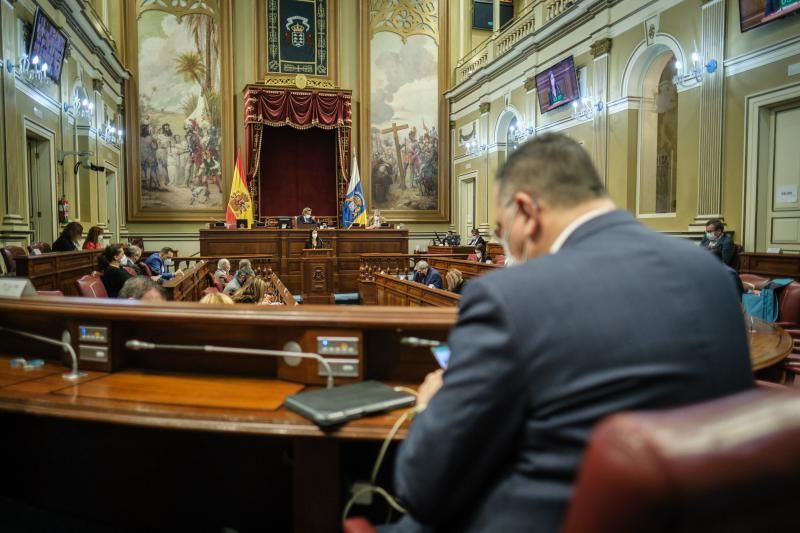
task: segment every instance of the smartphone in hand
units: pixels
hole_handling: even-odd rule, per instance
[[[432,347],[431,350],[438,363],[441,368],[446,368],[448,365],[451,353],[450,348],[448,344],[443,343],[438,346]]]

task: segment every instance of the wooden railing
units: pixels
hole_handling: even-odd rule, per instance
[[[383,305],[422,307],[450,307],[457,306],[460,300],[460,296],[451,292],[426,286],[415,282],[379,273],[375,275],[376,297],[376,305]]]
[[[206,261],[210,264],[209,268],[215,271],[219,260],[225,258],[229,260],[231,264],[231,271],[233,272],[238,269],[239,263],[242,259],[246,259],[250,260],[253,270],[257,272],[260,270],[265,271],[272,266],[272,256],[265,254],[253,254],[251,255],[243,255],[221,256],[217,255],[211,256],[199,256],[177,257],[173,258],[174,264],[176,268],[182,268],[184,263],[187,268],[192,264],[202,261]]]
[[[538,0],[517,14],[512,22],[507,25],[499,32],[494,34],[464,57],[458,61],[455,74],[456,85],[466,81],[477,72],[493,63],[508,53],[519,43],[529,37],[533,36],[546,25],[553,22],[581,0]]]
[[[449,270],[456,269],[461,272],[463,279],[467,280],[505,267],[494,264],[488,264],[465,260],[433,256],[427,261],[431,266],[438,270],[443,279]]]
[[[274,302],[279,302],[292,307],[299,304],[289,290],[276,274],[270,270],[269,273],[269,278],[272,283],[273,289],[272,297]]]
[[[200,260],[187,270],[183,271],[183,275],[177,275],[173,278],[164,282],[163,287],[166,293],[167,299],[173,301],[185,301],[198,302],[202,297],[202,293],[208,286],[208,274],[211,273],[212,264],[204,260]]]
[[[37,255],[23,256],[16,258],[16,276],[29,278],[34,287],[38,290],[58,290],[69,296],[78,296],[76,280],[96,270],[96,261],[102,250],[81,250],[70,252],[54,252]]]

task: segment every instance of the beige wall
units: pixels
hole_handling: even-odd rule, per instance
[[[510,92],[512,105],[521,111],[525,109],[525,93],[519,88],[527,77],[572,53],[577,66],[588,68],[588,86],[595,74],[593,57],[588,52],[589,45],[606,35],[611,35],[611,49],[608,57],[608,102],[614,103],[607,117],[606,141],[607,187],[611,196],[621,206],[636,214],[638,189],[638,145],[640,124],[637,98],[627,101],[623,98],[639,96],[636,76],[630,76],[629,87],[623,87],[623,78],[635,70],[632,56],[645,41],[644,21],[657,13],[659,20],[659,42],[676,42],[688,60],[696,44],[701,47],[702,3],[689,0],[675,4],[662,0],[636,3],[623,3],[608,12],[601,12],[592,20],[586,20],[582,28],[573,29],[537,51],[518,50],[518,65],[490,77],[471,90],[459,92],[457,86],[451,91],[460,95],[450,101],[458,129],[474,120],[479,102],[490,102],[489,154],[485,156],[489,165],[476,164],[479,158],[464,158],[463,150],[456,150],[453,155],[456,176],[469,164],[479,172],[478,182],[488,182],[491,193],[496,165],[492,163],[491,145],[494,143],[494,127],[506,103],[503,86],[515,87]],[[800,23],[795,16],[743,34],[739,32],[738,1],[726,0],[725,18],[725,57],[716,58],[721,68],[725,62],[737,63],[746,56],[754,68],[724,77],[722,126],[717,130],[722,139],[722,215],[740,243],[743,223],[745,102],[747,97],[800,81],[800,75],[788,76],[787,67],[800,63]],[[660,231],[685,233],[701,231],[696,225],[702,139],[700,139],[701,91],[699,85],[689,88],[679,87],[678,101],[677,208],[675,213],[659,217],[641,217],[642,222]],[[596,138],[593,121],[583,123],[570,119],[571,110],[556,110],[544,115],[535,110],[536,132],[561,131],[579,140],[591,154]],[[493,227],[493,209],[485,210],[486,217],[475,221]],[[485,213],[478,209],[476,214],[479,218]]]

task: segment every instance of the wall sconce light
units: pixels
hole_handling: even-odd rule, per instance
[[[120,128],[116,128],[116,126],[110,122],[107,122],[104,128],[99,131],[98,135],[107,142],[113,144],[118,145],[122,143],[123,139],[123,130]]]
[[[9,74],[13,73],[14,69],[18,70],[23,78],[30,82],[36,83],[42,85],[48,85],[53,82],[46,76],[50,66],[45,62],[41,61],[38,55],[31,57],[23,56],[16,65],[10,60],[0,60],[0,67],[4,64]]]
[[[584,121],[592,120],[597,113],[601,113],[604,108],[604,102],[602,101],[594,102],[590,95],[579,100],[572,101],[573,111],[572,115],[575,120]]]
[[[73,98],[72,103],[64,102],[62,107],[65,113],[72,111],[78,118],[88,118],[92,116],[94,109],[94,103],[90,102],[88,95],[82,86],[76,86],[73,91]]]
[[[467,153],[471,155],[476,155],[485,152],[487,148],[487,144],[479,144],[477,140],[473,139],[466,144]]]
[[[531,125],[526,127],[523,123],[519,123],[515,125],[512,124],[509,128],[509,131],[514,138],[518,142],[523,142],[534,133],[534,129]]]
[[[677,85],[686,86],[696,83],[700,83],[706,73],[711,74],[717,71],[718,64],[716,59],[709,60],[708,63],[704,64],[698,52],[694,51],[691,56],[691,66],[687,66],[684,73],[684,65],[678,60],[674,61],[675,73],[673,77],[673,84]]]

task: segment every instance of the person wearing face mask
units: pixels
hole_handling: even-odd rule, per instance
[[[735,246],[730,235],[724,232],[724,225],[720,219],[711,219],[706,224],[704,237],[701,241],[700,246],[710,251],[722,261],[725,265],[730,265],[735,253]]]
[[[83,229],[82,225],[77,222],[69,222],[63,229],[60,235],[52,245],[52,252],[63,252],[81,250],[80,246],[78,245],[78,241],[81,237]]]
[[[179,269],[174,273],[168,272],[168,267],[173,265],[174,250],[169,247],[163,247],[160,252],[155,252],[149,256],[145,262],[154,275],[158,276],[162,279],[171,279],[176,276],[182,276],[183,272]]]
[[[616,209],[585,150],[571,138],[553,133],[537,136],[511,153],[496,177],[497,234],[516,266],[473,278],[463,291],[458,319],[448,341],[452,353],[447,368],[429,374],[418,390],[418,411],[396,456],[394,475],[396,497],[409,514],[381,532],[423,532],[531,531],[553,533],[559,532],[585,447],[597,421],[619,411],[666,408],[713,399],[754,387],[746,330],[735,287],[719,262],[687,241],[648,230],[627,212]]]
[[[315,228],[309,232],[309,236],[305,244],[305,249],[314,249],[325,248],[325,242],[318,235],[318,230]]]
[[[132,278],[130,274],[121,268],[121,262],[124,256],[125,256],[122,247],[115,245],[106,246],[103,251],[97,258],[97,270],[102,273],[101,279],[109,298],[117,298],[119,293],[126,281]]]
[[[492,263],[492,259],[486,250],[485,244],[480,244],[475,247],[474,253],[475,255],[475,260],[480,263]]]

